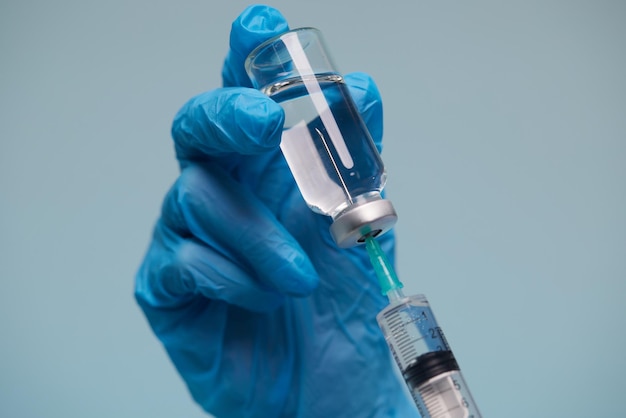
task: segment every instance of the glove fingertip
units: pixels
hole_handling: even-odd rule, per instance
[[[247,53],[259,43],[275,35],[290,30],[285,18],[278,9],[265,5],[258,4],[247,7],[232,24],[231,39],[231,48],[235,51],[243,51]]]
[[[259,146],[264,150],[275,148],[280,144],[282,131],[284,120],[284,112],[280,105],[265,95],[255,90],[251,90],[248,94],[237,96],[234,106],[233,122],[252,143]]]
[[[270,6],[258,4],[247,7],[232,24],[230,36],[230,50],[226,58],[222,75],[225,86],[232,86],[237,85],[249,87],[251,84],[244,68],[244,62],[249,53],[257,46],[263,42],[277,35],[288,31],[289,27],[285,18],[278,10]]]
[[[284,119],[284,113],[280,105],[259,91],[248,88],[224,88],[201,94],[191,99],[177,114],[172,124],[171,134],[176,146],[177,156],[180,160],[202,156],[220,155],[224,153],[255,154],[276,148],[280,143]]]

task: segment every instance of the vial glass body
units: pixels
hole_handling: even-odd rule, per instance
[[[325,74],[305,79],[300,78],[283,83],[278,87],[270,86],[264,90],[273,99],[281,105],[285,111],[285,123],[282,137],[281,148],[294,177],[305,200],[311,209],[319,213],[335,217],[351,205],[374,199],[379,199],[386,177],[382,161],[348,91],[348,88],[339,74]]]
[[[322,40],[320,32],[313,28],[303,28],[287,32],[269,40],[257,47],[246,59],[246,69],[254,86],[262,91],[282,106],[285,112],[285,123],[282,137],[281,148],[301,193],[308,206],[315,212],[333,217],[334,222],[330,232],[340,246],[351,246],[359,242],[366,234],[379,234],[391,228],[395,222],[396,216],[391,204],[381,198],[381,192],[385,184],[386,176],[382,160],[340,73],[335,70]]]

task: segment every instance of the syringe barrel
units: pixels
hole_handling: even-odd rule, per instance
[[[427,300],[424,295],[415,295],[395,301],[378,314],[377,320],[395,359],[423,418],[480,418],[481,416],[462,375],[457,362],[441,329],[438,325]]]

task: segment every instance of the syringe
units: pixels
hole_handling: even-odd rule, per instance
[[[346,83],[330,59],[319,31],[312,28],[301,28],[282,33],[256,47],[245,60],[245,68],[253,86],[268,95],[281,105],[285,113],[281,149],[305,201],[313,211],[332,217],[331,234],[338,246],[347,248],[361,244],[365,238],[368,251],[385,295],[389,297],[390,305],[378,314],[377,319],[403,375],[424,418],[480,418],[479,413],[466,386],[454,357],[423,295],[405,297],[401,290],[402,286],[374,238],[391,229],[398,218],[392,204],[381,195],[386,179],[386,172],[372,138],[350,94]]]
[[[369,256],[379,281],[383,294],[388,297],[390,304],[377,315],[377,320],[404,379],[416,403],[422,418],[482,418],[462,375],[459,367],[441,329],[438,325],[427,300],[424,295],[405,296],[401,290],[403,286],[390,263],[376,240],[369,236],[365,242]]]

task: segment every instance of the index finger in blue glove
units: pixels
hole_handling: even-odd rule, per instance
[[[245,9],[233,23],[231,28],[230,41],[230,49],[226,57],[222,73],[224,87],[235,86],[252,87],[251,81],[245,71],[244,66],[245,59],[254,48],[263,42],[290,29],[285,18],[278,10],[269,6],[261,5],[252,5]]]
[[[246,88],[222,88],[198,95],[186,103],[177,114],[172,125],[172,133],[178,158],[183,164],[187,161],[201,161],[211,157],[221,157],[231,154],[249,155],[262,153],[278,147],[280,142],[285,113],[278,104],[257,90]]]

